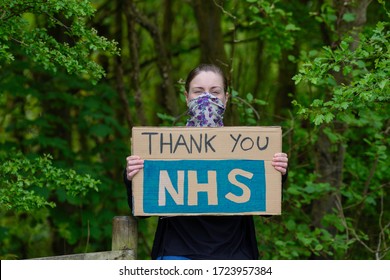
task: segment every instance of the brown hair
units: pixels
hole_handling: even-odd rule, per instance
[[[226,93],[228,87],[227,83],[227,79],[224,73],[221,68],[213,64],[201,64],[197,66],[197,67],[190,71],[187,77],[185,84],[185,89],[188,93],[189,91],[189,86],[192,80],[201,72],[207,72],[209,71],[221,75],[223,82],[224,93]]]

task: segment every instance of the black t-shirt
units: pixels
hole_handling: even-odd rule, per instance
[[[191,259],[238,259],[242,260],[251,259],[258,259],[258,254],[253,220],[252,216],[179,216],[175,217],[161,217],[159,220],[152,251],[153,260],[159,256],[184,256]]]

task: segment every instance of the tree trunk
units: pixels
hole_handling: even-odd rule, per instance
[[[315,144],[316,172],[319,176],[318,183],[328,183],[336,189],[334,192],[326,194],[320,199],[313,202],[312,214],[313,218],[313,226],[322,228],[322,221],[325,215],[332,213],[333,209],[337,209],[337,202],[340,201],[340,195],[339,190],[342,185],[343,175],[342,177],[345,152],[344,144],[342,142],[336,143],[332,143],[323,130],[328,126],[321,126],[317,143]],[[345,124],[335,122],[331,125],[334,125],[336,130],[338,127],[338,133],[343,133],[346,129]],[[327,228],[331,233],[336,234],[336,229],[332,226],[331,228]]]
[[[224,46],[223,35],[221,24],[221,0],[193,0],[192,2],[199,33],[199,38],[201,54],[200,61],[202,63],[212,63],[219,66],[227,73],[229,69],[229,64]]]
[[[297,64],[290,61],[289,62],[288,55],[298,56],[299,51],[295,47],[294,49],[282,52],[282,57],[279,63],[278,79],[277,84],[277,89],[274,101],[274,116],[282,119],[288,116],[288,110],[292,109],[292,105],[291,103],[294,98],[296,89],[295,84],[292,78],[297,72]]]
[[[171,50],[172,42],[172,27],[175,16],[174,16],[172,8],[172,0],[164,0],[163,3],[163,8],[161,9],[163,12],[162,36],[162,37],[164,45],[167,50]],[[166,108],[166,97],[162,94],[157,94],[155,98],[156,105],[157,104],[163,104]],[[155,117],[154,115],[153,123],[159,124],[161,122],[161,118],[160,120],[157,115]],[[168,59],[171,60],[172,56],[171,52],[167,52]],[[161,86],[156,89],[157,92],[161,92]],[[177,114],[175,114],[176,118]]]
[[[160,75],[162,79],[162,85],[161,83],[162,92],[161,94],[165,96],[165,105],[171,115],[178,116],[178,100],[175,89],[172,74],[171,63],[170,58],[169,51],[166,46],[161,32],[156,25],[152,22],[139,11],[133,1],[129,1],[127,7],[127,12],[129,13],[129,17],[131,17],[145,29],[149,33],[152,38],[154,42],[154,46],[157,57],[157,65]]]
[[[142,99],[142,92],[139,79],[140,73],[140,66],[138,48],[138,39],[137,32],[135,26],[135,21],[131,15],[130,10],[127,5],[124,9],[127,22],[127,29],[128,37],[130,52],[130,60],[131,68],[130,72],[131,82],[131,87],[134,91],[134,95],[136,114],[139,124],[146,125],[146,118],[144,109],[144,105]],[[121,0],[118,1],[122,2]]]
[[[122,105],[121,111],[121,115],[123,115],[129,130],[130,130],[133,125],[133,123],[130,112],[129,107],[129,103],[125,88],[124,79],[122,59],[121,56],[116,56],[115,61],[116,87],[118,95]],[[122,18],[123,6],[123,1],[117,1],[116,12],[116,23],[115,38],[121,48],[123,45],[122,34],[123,28],[122,30],[123,22]]]
[[[343,134],[347,128],[345,124],[334,120],[331,124],[320,127],[319,137],[316,146],[316,170],[319,175],[318,182],[328,183],[335,188],[335,191],[326,195],[313,203],[312,213],[313,219],[313,225],[317,227],[323,227],[322,222],[325,215],[340,207],[341,199],[339,190],[342,185],[343,178],[342,174],[344,165],[345,149],[343,142],[333,143],[323,130],[329,126],[335,133]],[[351,49],[355,49],[358,43],[358,35],[362,26],[365,25],[367,8],[371,0],[362,0],[358,1],[346,0],[334,0],[335,9],[338,13],[338,18],[336,22],[336,31],[340,39],[347,34],[352,35],[355,39],[355,43],[351,45]],[[339,72],[333,74],[338,84],[348,84],[350,79]],[[342,20],[345,13],[352,13],[356,16],[355,21],[349,22]],[[334,234],[336,233],[336,228],[327,228]],[[329,91],[327,99],[331,99],[331,94]],[[332,44],[336,47],[340,40]]]

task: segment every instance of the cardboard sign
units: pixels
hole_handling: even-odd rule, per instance
[[[220,127],[216,128],[194,127],[133,127],[132,132],[132,154],[137,155],[144,159],[144,167],[133,179],[133,215],[138,216],[214,215],[281,215],[281,173],[275,170],[271,163],[274,154],[282,151],[281,127]]]

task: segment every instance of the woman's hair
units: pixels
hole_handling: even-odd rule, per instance
[[[213,64],[201,64],[198,66],[190,71],[187,77],[185,85],[185,89],[188,93],[189,91],[189,86],[192,80],[201,72],[213,72],[220,75],[222,77],[223,83],[224,93],[226,93],[228,87],[227,83],[227,79],[224,73],[221,68]]]

